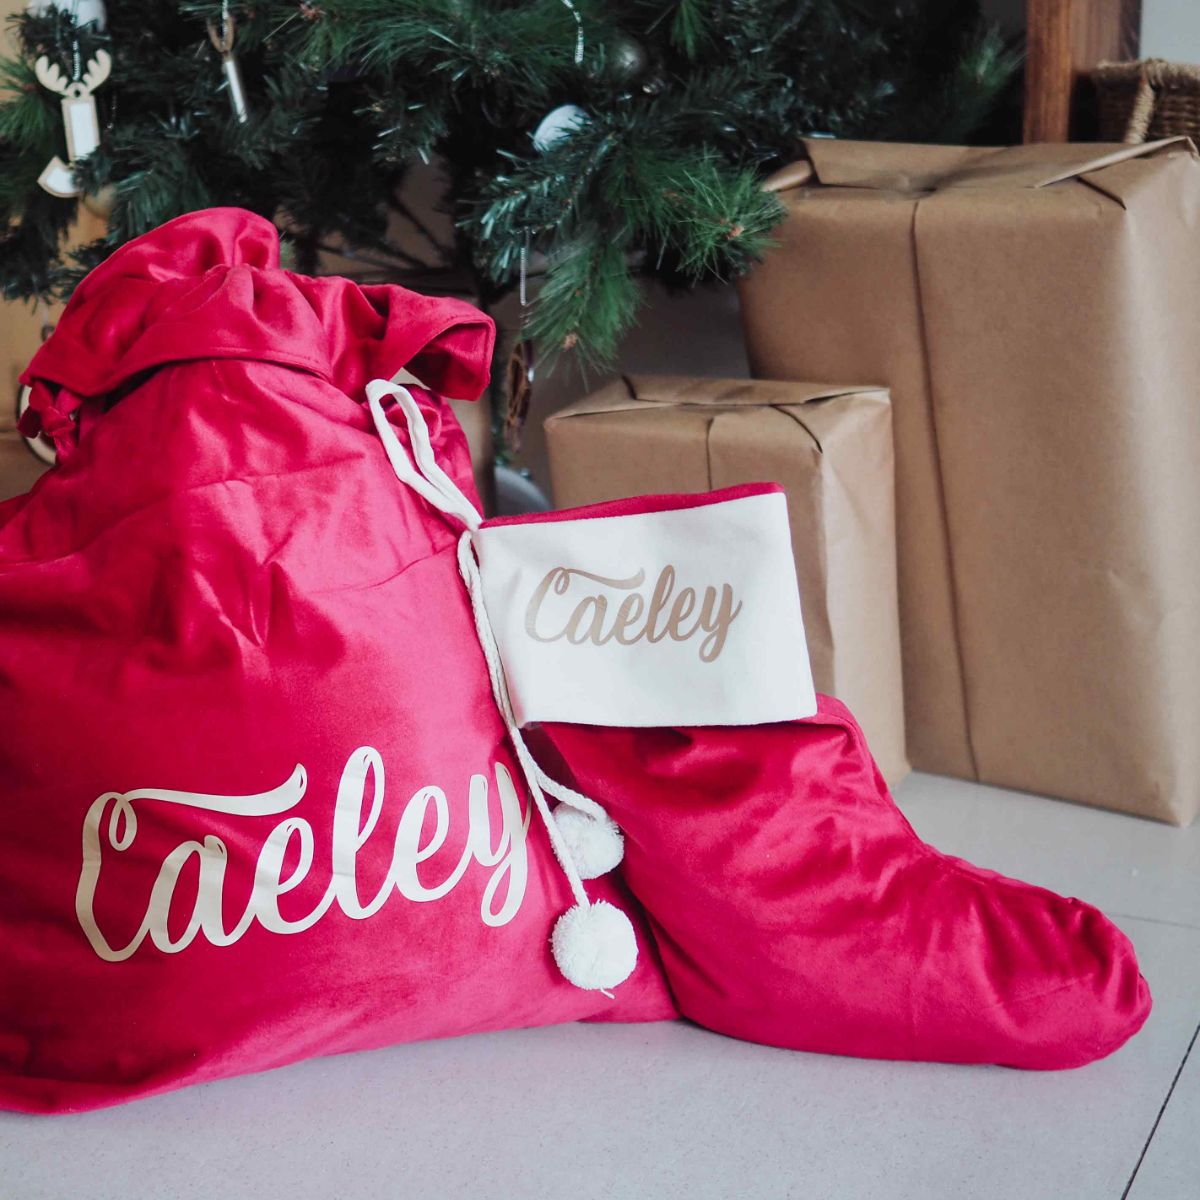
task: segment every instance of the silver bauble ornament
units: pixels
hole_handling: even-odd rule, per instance
[[[620,82],[632,82],[640,78],[649,65],[649,57],[646,50],[636,39],[624,34],[618,34],[609,45],[607,57],[607,64],[610,75]]]

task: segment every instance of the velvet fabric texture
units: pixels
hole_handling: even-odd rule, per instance
[[[821,696],[818,715],[802,722],[735,729],[607,729],[549,724],[541,732],[578,786],[603,803],[625,833],[624,877],[647,911],[680,1012],[702,1025],[739,1038],[797,1049],[879,1058],[998,1064],[1045,1069],[1076,1067],[1113,1052],[1140,1028],[1150,1011],[1150,996],[1127,938],[1093,907],[943,855],[920,841],[891,799],[854,720],[840,702]]]
[[[640,966],[612,997],[570,986],[550,958],[549,931],[573,899],[527,796],[496,709],[455,556],[456,531],[394,476],[362,402],[366,380],[408,367],[439,395],[476,396],[487,381],[494,332],[487,318],[460,302],[281,271],[276,231],[267,221],[235,209],[188,215],[121,249],[82,284],[25,377],[34,395],[25,429],[53,437],[61,463],[0,512],[0,1105],[28,1111],[81,1110],[304,1058],[417,1039],[586,1018],[648,1020],[675,1015],[637,909],[614,879],[588,885],[593,898],[611,898],[639,926]],[[473,496],[467,444],[444,401],[418,391],[440,464]]]

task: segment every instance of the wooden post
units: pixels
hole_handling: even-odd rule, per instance
[[[1083,73],[1103,61],[1125,61],[1137,58],[1140,38],[1141,0],[1026,0],[1027,36],[1024,130],[1025,142],[1062,142],[1080,134],[1080,97]]]

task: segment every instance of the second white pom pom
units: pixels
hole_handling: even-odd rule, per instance
[[[554,959],[565,978],[577,987],[588,990],[604,990],[615,987],[629,977],[637,963],[637,941],[631,922],[625,913],[604,900],[587,906],[575,905],[564,913],[555,924],[551,938],[551,947]]]
[[[624,851],[623,836],[618,826],[607,815],[596,818],[566,804],[559,804],[554,811],[553,817],[570,854],[571,859],[580,877],[586,880],[600,877],[615,868],[622,860]]]

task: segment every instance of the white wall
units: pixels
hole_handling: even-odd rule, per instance
[[[1200,63],[1200,2],[1196,0],[1143,0],[1141,57],[1161,57],[1172,61]]]
[[[1200,63],[1200,0],[1142,0],[1141,57],[1161,57],[1176,61]],[[1005,33],[1021,32],[1025,22],[1025,0],[982,0],[982,8],[987,18],[998,23]]]

